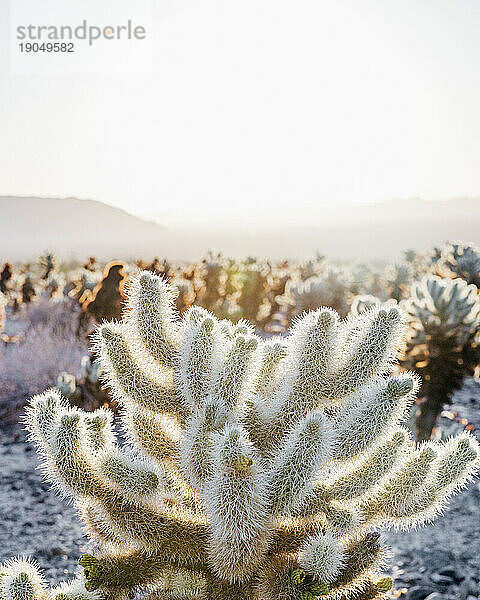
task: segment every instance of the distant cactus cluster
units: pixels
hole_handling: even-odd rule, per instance
[[[454,278],[460,278],[464,280],[469,284],[473,284],[480,288],[480,249],[472,245],[457,242],[447,244],[443,250],[439,252],[439,259],[435,262],[437,271],[441,275],[445,275]]]
[[[65,372],[60,373],[57,378],[57,388],[62,395],[68,400],[71,405],[81,407],[85,410],[92,411],[100,407],[109,408],[116,411],[116,403],[110,399],[107,391],[100,378],[100,364],[89,355],[85,355],[81,361],[81,369],[82,373],[80,379],[76,378],[73,374]]]
[[[399,301],[407,297],[408,298],[410,286],[414,280],[414,269],[410,262],[399,262],[387,266],[385,273],[385,280],[386,284],[385,288],[385,292],[389,298]]]
[[[417,293],[426,278],[435,278],[448,288],[451,282],[464,281],[469,285],[477,285],[479,280],[480,251],[471,243],[452,242],[423,255],[408,249],[392,264],[336,264],[319,254],[304,262],[283,261],[278,263],[250,257],[244,259],[230,258],[210,252],[204,259],[193,263],[177,263],[164,259],[138,260],[133,263],[113,261],[104,265],[92,256],[83,264],[64,264],[48,251],[35,262],[17,265],[5,262],[0,272],[0,291],[4,294],[6,305],[3,315],[6,331],[16,331],[16,326],[10,327],[8,319],[21,320],[33,306],[47,302],[54,304],[63,303],[77,325],[76,334],[80,344],[85,346],[96,325],[111,319],[121,320],[128,282],[142,269],[171,281],[176,291],[174,305],[180,316],[188,312],[192,306],[203,307],[221,320],[228,319],[236,324],[247,319],[256,329],[256,333],[263,336],[284,335],[289,327],[306,312],[325,307],[333,309],[343,318],[349,315],[353,318],[373,308],[400,305],[410,314],[407,352],[401,363],[403,367],[415,370],[422,378],[419,405],[414,409],[420,416],[431,404],[430,381],[443,381],[439,376],[430,377],[430,369],[437,364],[448,382],[437,385],[444,390],[442,401],[438,400],[437,406],[443,408],[465,377],[473,374],[478,366],[477,349],[477,324],[473,321],[468,342],[457,344],[463,316],[461,305],[454,301],[449,316],[431,300],[428,308],[420,309]],[[437,419],[429,412],[433,426],[423,427],[422,439],[432,433]],[[5,342],[21,343],[22,335],[2,335]],[[434,333],[430,322],[422,325],[422,318],[436,322]],[[477,286],[468,295],[473,299],[478,290]],[[446,334],[452,322],[458,323]],[[442,371],[443,363],[450,366]]]
[[[291,280],[287,283],[283,299],[284,303],[288,308],[288,312],[291,319],[311,310],[315,310],[321,307],[330,307],[337,311],[338,314],[343,317],[349,312],[351,301],[353,297],[351,290],[351,282],[345,270],[331,267],[326,269],[321,275],[312,276],[304,280]]]
[[[125,271],[126,265],[120,261],[112,261],[105,266],[102,278],[93,289],[91,293],[87,294],[85,299],[80,306],[82,310],[79,321],[78,330],[79,334],[84,333],[90,333],[91,322],[100,323],[104,320],[115,319],[119,319],[122,311],[124,299],[123,288],[125,284],[127,276]]]
[[[431,441],[416,445],[402,423],[416,396],[421,380],[412,372],[391,376],[399,349],[404,345],[408,317],[398,306],[372,306],[342,322],[331,308],[320,308],[298,319],[286,337],[262,340],[247,322],[220,320],[204,308],[192,306],[179,318],[174,309],[175,290],[162,278],[146,270],[130,279],[123,321],[101,324],[96,333],[96,352],[100,356],[102,372],[122,410],[121,416],[129,444],[122,448],[116,440],[109,411],[101,408],[89,413],[70,406],[57,390],[50,390],[30,401],[26,424],[41,456],[46,477],[58,492],[73,500],[96,550],[79,558],[82,570],[73,581],[50,590],[33,562],[15,559],[1,566],[1,600],[84,600],[133,598],[140,591],[149,599],[260,600],[366,600],[385,598],[393,583],[382,572],[387,554],[377,531],[386,527],[408,528],[429,521],[443,510],[449,497],[475,475],[480,463],[480,446],[467,432],[442,443]],[[409,315],[432,310],[433,295],[447,305],[455,294],[433,290],[426,283]],[[457,308],[464,327],[475,309],[468,288],[463,284]]]
[[[428,439],[443,408],[450,400],[454,391],[460,388],[466,376],[472,376],[480,360],[480,297],[476,285],[468,284],[462,279],[442,279],[436,276],[429,276],[412,286],[410,298],[404,303],[409,319],[409,331],[407,339],[407,351],[403,364],[409,368],[413,369],[421,376],[422,384],[420,392],[423,402],[419,405],[416,419],[418,439]]]

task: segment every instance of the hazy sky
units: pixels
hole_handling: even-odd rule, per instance
[[[227,0],[155,0],[147,31],[152,43],[152,71],[146,75],[19,75],[8,72],[9,1],[0,1],[0,194],[75,196],[101,200],[164,222],[209,220],[226,218],[253,221],[270,215],[278,219],[312,222],[325,206],[419,196],[430,200],[461,195],[480,196],[480,0]],[[40,11],[32,7],[32,19],[39,19]],[[78,0],[62,0],[64,4],[78,4]]]

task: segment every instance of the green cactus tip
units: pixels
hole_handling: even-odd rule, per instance
[[[328,583],[323,582],[319,582],[311,585],[310,590],[315,596],[321,596],[326,595],[330,592],[330,587]]]
[[[301,584],[305,579],[306,577],[306,573],[303,569],[299,568],[292,570],[290,575],[292,582],[296,584],[297,585]]]
[[[391,578],[389,577],[385,577],[376,582],[376,587],[379,592],[386,592],[390,590],[393,586],[393,582]]]

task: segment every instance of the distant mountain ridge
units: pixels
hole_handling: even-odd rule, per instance
[[[264,256],[274,258],[303,258],[313,255],[317,250],[331,258],[343,260],[392,260],[408,247],[424,251],[447,240],[467,240],[480,245],[480,198],[458,198],[444,201],[428,202],[420,199],[394,200],[374,205],[356,206],[340,206],[326,218],[307,226],[256,223],[252,225],[223,226],[218,224],[202,226],[165,227],[132,215],[123,210],[97,201],[72,198],[52,198],[0,196],[0,260],[6,259],[15,261],[33,259],[48,248],[65,259],[82,259],[92,254],[102,259],[130,259],[142,257],[165,256],[173,260],[195,260],[200,258],[210,249],[234,256]]]

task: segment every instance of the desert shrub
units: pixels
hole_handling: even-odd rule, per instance
[[[70,303],[54,303],[43,300],[28,306],[25,315],[25,320],[17,342],[0,345],[0,416],[1,420],[14,421],[25,403],[25,399],[55,385],[59,371],[65,371],[79,375],[81,357],[86,351],[86,343],[78,340],[75,333],[77,315]]]

